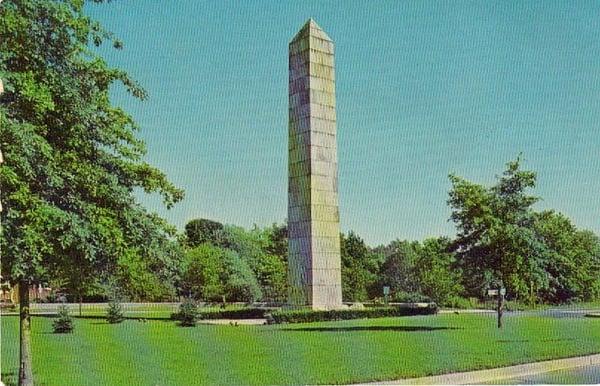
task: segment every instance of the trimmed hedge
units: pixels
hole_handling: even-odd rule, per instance
[[[283,310],[275,311],[266,316],[269,324],[290,323],[305,323],[325,321],[346,320],[352,319],[373,318],[424,315],[429,315],[437,313],[438,308],[435,303],[431,303],[424,307],[376,307],[361,309],[346,309],[322,311],[305,309],[301,310]]]
[[[270,309],[258,308],[242,308],[240,309],[231,309],[203,311],[199,311],[197,315],[199,320],[216,319],[260,319],[265,318],[267,313],[271,311]],[[178,312],[171,314],[171,319],[176,320],[180,320],[181,316]]]

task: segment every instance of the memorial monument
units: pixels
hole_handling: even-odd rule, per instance
[[[334,309],[342,307],[339,211],[338,202],[336,126],[334,59],[334,44],[324,31],[310,18],[289,44],[289,161],[288,222],[289,250],[288,254],[289,296],[289,305],[299,307],[306,306],[316,309]]]

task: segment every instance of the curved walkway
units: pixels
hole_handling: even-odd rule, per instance
[[[445,374],[418,378],[404,379],[392,381],[367,383],[371,385],[394,385],[415,384],[436,385],[451,384],[455,385],[493,383],[503,380],[517,379],[515,383],[520,383],[517,378],[525,377],[557,371],[562,370],[591,366],[593,367],[600,366],[600,354],[593,355],[537,362],[499,368],[466,372]]]

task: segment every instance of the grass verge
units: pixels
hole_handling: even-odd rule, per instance
[[[505,329],[497,330],[494,316],[470,314],[444,314],[438,315],[263,326],[198,326],[194,328],[180,328],[172,321],[155,321],[141,322],[129,320],[113,326],[100,319],[75,319],[75,333],[63,335],[52,334],[51,318],[33,318],[33,349],[34,371],[38,385],[116,385],[287,384],[333,384],[395,379],[488,368],[600,352],[600,320],[591,318],[551,318],[535,316],[510,316],[505,318]],[[2,318],[2,380],[9,385],[16,381],[18,352],[18,317],[6,316]]]

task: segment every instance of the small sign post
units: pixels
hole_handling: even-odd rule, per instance
[[[388,286],[384,286],[383,289],[384,301],[384,303],[387,307],[388,303],[388,298],[390,291],[390,287]]]
[[[504,298],[506,293],[506,289],[501,286],[498,287],[500,288],[494,289],[488,289],[487,293],[489,297],[496,296],[497,298],[497,325],[499,329],[502,328],[502,320],[504,305]]]

